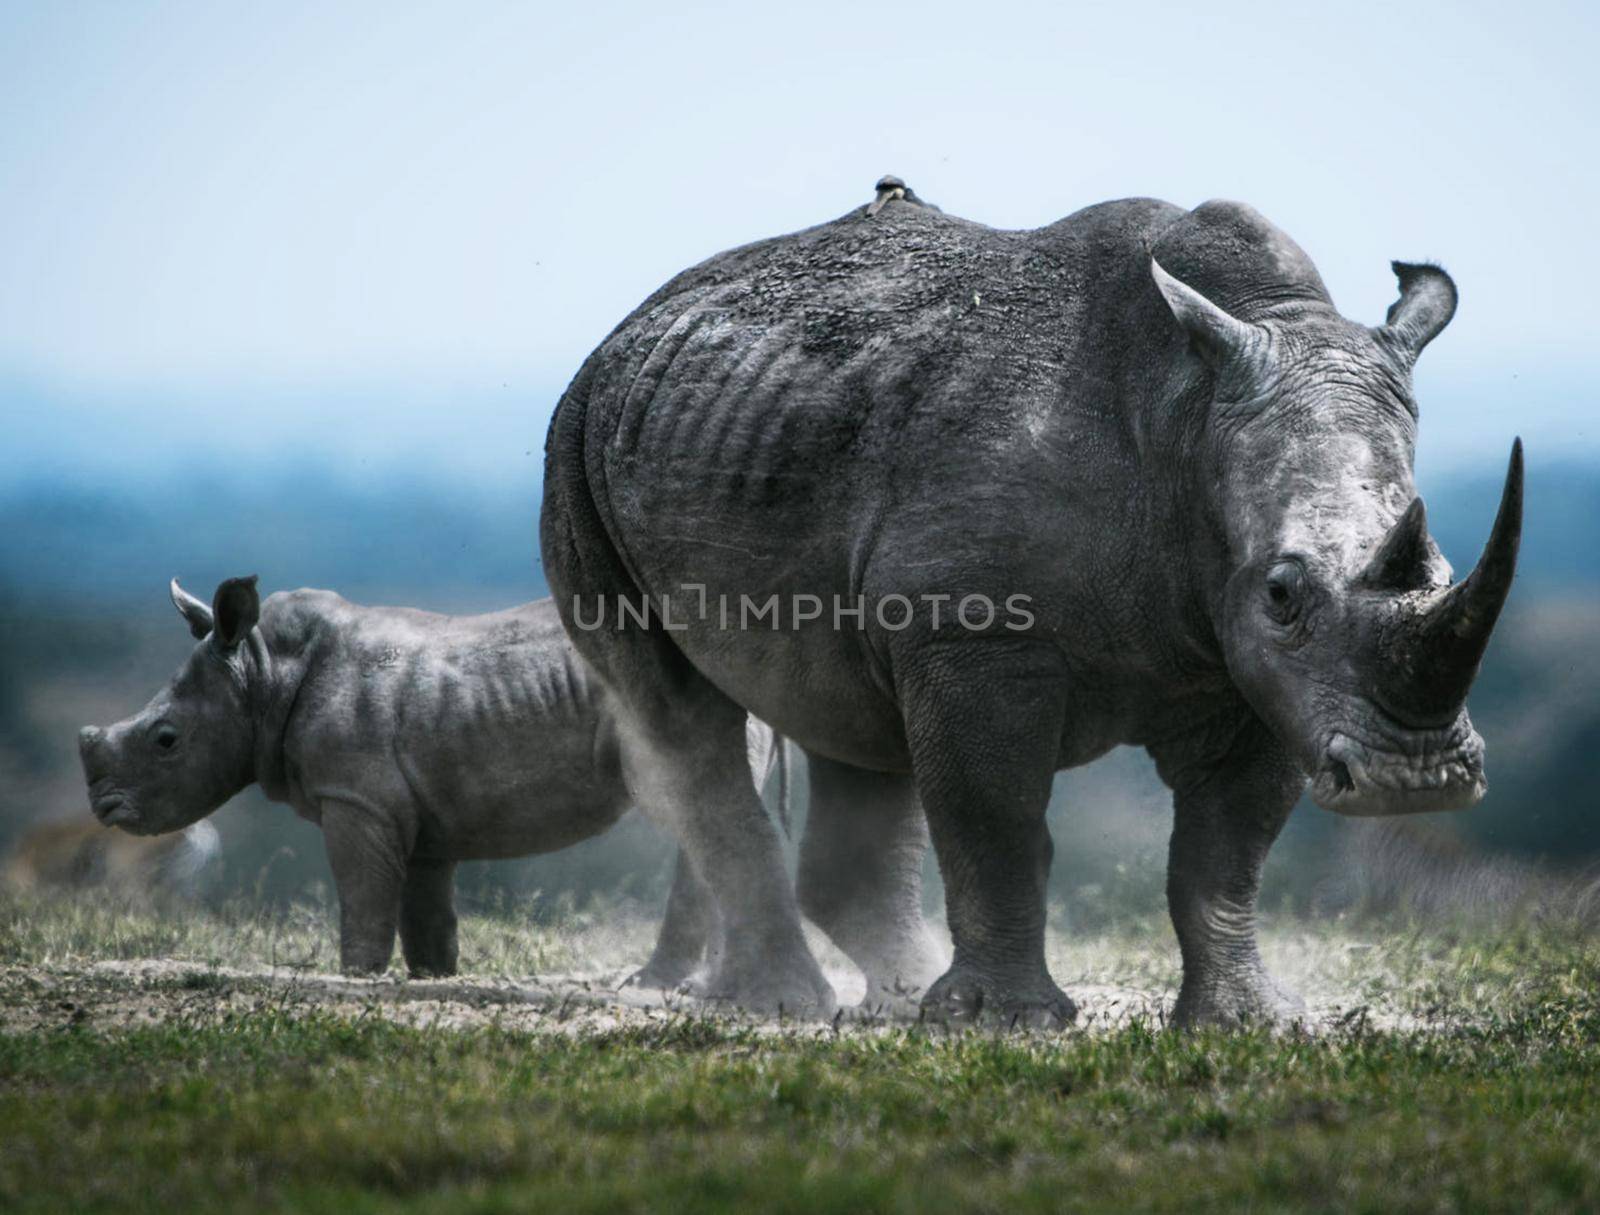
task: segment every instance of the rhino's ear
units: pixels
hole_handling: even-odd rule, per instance
[[[193,637],[201,641],[212,632],[214,619],[212,609],[180,586],[176,577],[170,581],[169,590],[172,602],[187,623]]]
[[[1152,257],[1151,270],[1153,279],[1174,316],[1188,335],[1192,347],[1216,371],[1247,371],[1257,367],[1266,359],[1267,339],[1265,332],[1257,326],[1238,319],[1168,272]]]
[[[1427,264],[1412,264],[1395,261],[1391,267],[1399,280],[1401,296],[1388,310],[1385,324],[1377,332],[1409,363],[1413,363],[1424,347],[1445,328],[1455,313],[1458,297],[1454,281],[1441,267]]]
[[[230,578],[221,583],[215,593],[212,610],[215,626],[212,636],[213,644],[225,652],[232,652],[259,621],[260,607],[256,575],[242,578]]]

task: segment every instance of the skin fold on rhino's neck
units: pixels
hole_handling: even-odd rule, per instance
[[[1158,500],[1157,510],[1176,544],[1164,544],[1165,557],[1160,575],[1172,606],[1166,618],[1184,622],[1174,634],[1185,668],[1202,682],[1226,681],[1220,617],[1222,590],[1230,573],[1232,504],[1227,500],[1222,461],[1226,459],[1212,423],[1210,377],[1175,376],[1159,396],[1159,403],[1143,420],[1138,442],[1148,468],[1165,470],[1151,475],[1150,493]]]
[[[290,776],[284,750],[284,742],[302,685],[305,665],[301,656],[288,654],[281,649],[275,654],[274,645],[282,640],[272,629],[268,617],[264,615],[261,627],[252,633],[249,643],[246,674],[246,703],[252,729],[253,779],[270,799],[281,802],[290,800]]]

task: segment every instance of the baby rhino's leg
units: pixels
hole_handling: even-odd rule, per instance
[[[705,963],[708,949],[714,950],[718,935],[716,906],[709,890],[698,878],[681,848],[676,856],[673,881],[655,948],[649,961],[628,980],[628,984],[672,990],[681,986]]]
[[[406,876],[405,847],[393,825],[393,818],[374,806],[347,800],[328,799],[323,802],[321,817],[328,856],[339,899],[341,970],[348,975],[378,974],[386,970],[392,954],[402,892]]]
[[[410,972],[417,977],[452,976],[458,971],[457,919],[453,904],[453,882],[455,862],[425,861],[414,858],[408,863],[401,902],[400,933],[403,952]]]

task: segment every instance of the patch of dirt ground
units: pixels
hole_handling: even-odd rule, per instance
[[[667,1019],[717,1017],[780,1031],[831,1031],[848,1026],[867,1028],[916,1022],[915,1005],[867,1010],[848,1006],[861,995],[859,975],[831,970],[828,976],[846,1009],[833,1023],[817,1024],[778,1018],[756,1019],[683,994],[625,986],[627,970],[543,975],[534,980],[469,976],[444,980],[416,980],[390,976],[362,979],[281,966],[218,966],[170,958],[0,967],[0,1032],[16,1033],[78,1027],[112,1030],[162,1023],[210,1024],[241,1014],[274,1010],[299,1015],[319,1012],[346,1017],[375,1016],[418,1027],[465,1029],[494,1025],[524,1031],[577,1034],[643,1025]],[[1077,1030],[1103,1031],[1138,1021],[1162,1025],[1174,994],[1171,990],[1079,981],[1065,985],[1080,1009]],[[1375,1028],[1419,1028],[1416,1019],[1345,994],[1309,993],[1304,1027],[1312,1032],[1348,1024],[1356,1017]]]

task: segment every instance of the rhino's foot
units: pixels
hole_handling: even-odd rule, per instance
[[[930,988],[931,984],[902,979],[898,975],[892,978],[869,978],[862,998],[857,1006],[859,1011],[870,1016],[898,1016],[915,1015],[920,1007],[921,1000]]]
[[[695,995],[693,979],[696,967],[675,962],[661,962],[653,959],[631,975],[622,983],[623,988],[635,987],[657,989],[665,991],[686,991]]]
[[[1004,1029],[1059,1030],[1072,1024],[1078,1014],[1076,1004],[1045,974],[1019,982],[997,981],[961,967],[953,967],[931,986],[921,1002],[922,1018],[926,1021],[954,1026],[990,1025]]]
[[[375,978],[385,975],[388,970],[388,960],[378,961],[369,959],[355,961],[347,960],[342,961],[340,967],[340,974],[346,978]]]
[[[348,978],[369,978],[383,975],[388,971],[393,954],[392,947],[387,949],[376,945],[353,945],[346,943],[341,946],[340,969],[341,975]]]
[[[408,968],[409,977],[416,979],[431,979],[448,978],[456,976],[458,972],[458,966],[454,960],[447,961],[421,962],[410,964]]]
[[[872,1015],[898,1015],[916,1014],[921,999],[933,986],[948,967],[948,956],[926,932],[924,938],[911,943],[909,947],[894,954],[892,960],[874,959],[864,966],[858,958],[851,956],[861,968],[866,981],[865,992],[859,1006],[860,1011]]]
[[[1263,969],[1213,980],[1184,981],[1173,1012],[1172,1024],[1179,1029],[1217,1028],[1234,1029],[1253,1027],[1286,1027],[1304,1019],[1306,1007],[1302,997],[1279,983]]]
[[[710,1002],[727,1005],[747,1012],[803,1019],[825,1019],[833,1015],[837,1007],[836,994],[808,953],[787,963],[772,960],[759,965],[736,966],[725,964],[702,979],[691,980],[687,988],[693,994]]]

